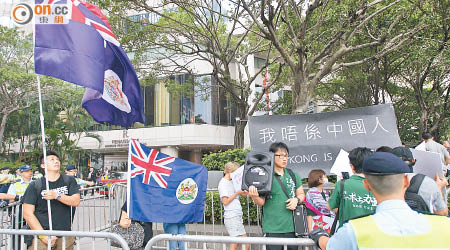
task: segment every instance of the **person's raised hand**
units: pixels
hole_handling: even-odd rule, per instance
[[[449,185],[449,184],[446,179],[445,177],[441,177],[436,173],[435,177],[435,181],[439,188],[440,189],[441,189]]]

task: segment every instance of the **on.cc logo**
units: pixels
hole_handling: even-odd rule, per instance
[[[12,18],[15,23],[20,25],[24,25],[28,23],[32,20],[33,14],[33,10],[30,5],[29,5],[25,3],[19,3],[15,5],[12,10],[11,15]]]

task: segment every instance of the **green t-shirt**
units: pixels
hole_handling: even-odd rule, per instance
[[[364,188],[363,181],[365,178],[357,175],[352,175],[349,179],[345,181],[344,186],[344,205],[343,210],[341,204],[341,199],[340,180],[336,185],[335,190],[332,195],[328,202],[331,209],[340,208],[339,217],[339,229],[343,224],[343,223],[353,218],[363,216],[369,214],[374,213],[377,204],[376,200],[370,191]],[[344,218],[342,218],[342,213],[341,211],[344,211]]]
[[[301,177],[293,170],[296,180],[296,184],[292,179],[289,173],[285,169],[283,176],[281,176],[274,172],[274,176],[272,181],[272,185],[271,198],[266,198],[263,208],[262,224],[262,228],[264,233],[283,233],[294,232],[293,216],[292,211],[286,208],[286,201],[290,198],[296,197],[295,193],[298,188],[302,185]],[[281,181],[286,188],[290,196],[291,197],[287,197],[276,178],[275,175],[280,176]]]

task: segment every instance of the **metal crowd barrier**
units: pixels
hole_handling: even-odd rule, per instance
[[[8,239],[11,239],[13,235],[19,236],[20,235],[29,235],[33,236],[33,241],[35,242],[39,240],[38,237],[40,235],[51,236],[63,237],[62,244],[62,249],[66,249],[66,237],[75,237],[76,245],[74,245],[74,249],[81,249],[85,250],[89,249],[89,245],[91,245],[91,249],[111,249],[111,245],[112,239],[121,246],[121,249],[130,250],[125,240],[120,236],[114,233],[100,232],[67,231],[59,231],[37,230],[28,230],[6,229],[0,229],[0,236],[2,244],[0,245],[0,249],[4,249],[8,250],[13,249]],[[23,242],[23,237],[19,237],[22,238],[21,242],[20,247],[15,247],[14,249],[25,250],[26,246]],[[106,241],[95,241],[95,239],[106,239]],[[34,244],[34,250],[37,250],[37,244]]]
[[[79,231],[88,231],[95,232],[102,231],[108,229],[111,225],[111,217],[109,213],[110,210],[109,205],[109,188],[106,186],[94,186],[96,187],[82,188],[80,190],[81,200],[79,206],[75,208],[75,215],[73,219],[72,229]]]
[[[298,246],[298,250],[312,250],[317,249],[314,242],[310,239],[306,238],[282,238],[260,237],[241,237],[219,236],[193,235],[181,235],[161,234],[153,237],[146,245],[145,250],[151,250],[155,248],[156,243],[163,241],[180,241],[184,243],[186,249],[192,249],[192,247],[188,247],[188,242],[195,242],[203,244],[203,249],[208,249],[207,243],[221,243],[223,246],[223,250],[227,249],[226,244],[234,243],[243,244],[250,244],[253,250],[253,245],[262,245],[264,250],[266,245],[283,245],[285,250],[287,250],[287,246]]]

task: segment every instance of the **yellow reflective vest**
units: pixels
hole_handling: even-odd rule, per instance
[[[27,183],[21,180],[19,181],[14,183],[14,187],[16,194],[16,195],[23,196],[27,188],[30,183],[30,182]]]
[[[450,239],[449,235],[450,229],[450,219],[444,216],[432,215],[425,215],[430,223],[430,231],[424,234],[398,235],[390,235],[383,232],[377,225],[373,216],[368,216],[348,221],[353,227],[355,234],[357,243],[359,250],[392,249],[401,249],[405,250],[420,249],[450,249]]]

